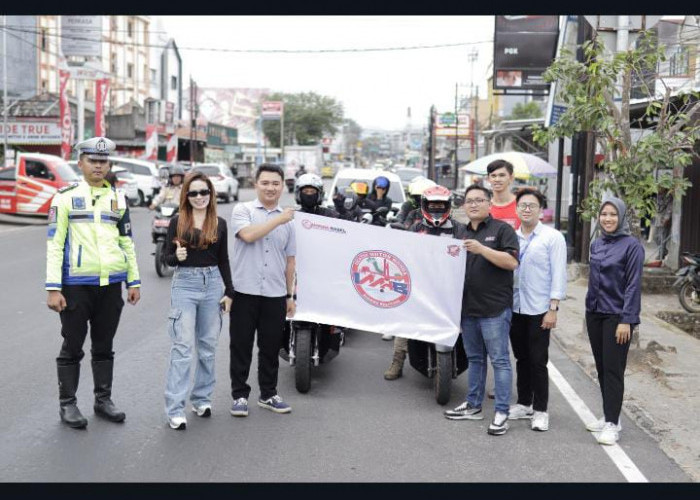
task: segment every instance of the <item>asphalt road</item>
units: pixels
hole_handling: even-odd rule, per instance
[[[139,207],[131,212],[143,287],[141,302],[135,307],[126,304],[115,342],[116,362],[113,398],[128,415],[125,424],[113,424],[93,417],[88,340],[78,396],[80,407],[90,422],[86,431],[71,430],[59,422],[55,360],[61,344],[59,317],[45,306],[45,227],[29,227],[0,232],[1,317],[3,337],[0,371],[3,424],[0,428],[0,481],[229,482],[267,481],[304,482],[464,482],[622,482],[626,479],[554,385],[550,385],[550,431],[541,434],[530,430],[528,421],[514,421],[505,437],[488,436],[486,430],[493,413],[493,400],[484,401],[484,421],[446,421],[434,399],[431,381],[406,365],[403,378],[389,383],[381,376],[391,360],[392,346],[375,333],[351,331],[337,359],[315,370],[309,394],[296,393],[292,368],[281,360],[278,391],[294,408],[290,415],[278,415],[251,404],[249,418],[231,418],[228,367],[228,318],[224,323],[217,354],[217,379],[211,419],[200,419],[189,413],[187,431],[175,432],[165,424],[163,394],[169,349],[166,320],[169,305],[169,279],[159,278],[154,271],[150,233],[151,212]],[[688,476],[660,450],[655,442],[624,416],[621,448],[650,482],[688,482]],[[549,358],[595,415],[601,414],[598,387],[553,343]],[[450,407],[460,404],[467,389],[465,372],[454,382]],[[251,372],[252,400],[258,397],[255,360]],[[227,219],[233,205],[220,205],[220,214]],[[241,190],[242,201],[253,198],[253,190]],[[281,204],[291,204],[291,196],[285,193]]]

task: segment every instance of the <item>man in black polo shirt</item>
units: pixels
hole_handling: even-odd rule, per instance
[[[491,358],[495,381],[495,416],[487,431],[492,435],[502,435],[507,431],[512,379],[512,373],[509,351],[509,334],[512,311],[513,289],[513,272],[518,266],[519,243],[515,231],[508,223],[495,219],[490,215],[491,201],[491,192],[482,186],[472,185],[466,189],[464,203],[470,222],[467,227],[467,238],[463,244],[468,251],[462,309],[462,337],[469,362],[468,375],[468,393],[465,402],[454,409],[445,411],[446,418],[453,420],[483,420],[482,405],[485,393],[486,371],[486,353]]]

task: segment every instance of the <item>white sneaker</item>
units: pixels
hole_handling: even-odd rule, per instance
[[[619,432],[616,424],[610,422],[606,422],[603,427],[602,431],[596,434],[596,439],[599,444],[606,445],[614,445],[619,439]]]
[[[493,420],[486,431],[490,435],[502,435],[506,433],[509,427],[508,422],[509,417],[504,413],[496,412]]]
[[[394,339],[394,336],[388,334],[384,334],[383,336],[382,334],[382,340],[386,341],[390,341]]]
[[[548,430],[548,426],[549,422],[548,413],[544,412],[535,411],[532,418],[531,429],[537,431],[543,432]]]
[[[186,429],[186,423],[187,425],[186,417],[182,416],[177,416],[173,417],[169,417],[169,426],[173,429],[178,430],[182,430]]]
[[[211,415],[211,405],[209,404],[205,404],[201,406],[194,406],[193,404],[192,410],[197,416],[202,417],[210,417]]]
[[[526,419],[532,418],[533,414],[533,410],[532,406],[525,406],[521,404],[510,405],[508,418],[511,420]]]
[[[605,421],[604,417],[596,421],[586,424],[586,429],[591,432],[602,432],[605,426]],[[616,427],[616,431],[619,432],[622,430],[621,421],[619,421]]]

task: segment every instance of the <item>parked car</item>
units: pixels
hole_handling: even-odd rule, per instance
[[[423,176],[423,172],[421,169],[411,168],[405,168],[398,168],[395,172],[400,178],[404,191],[407,191],[408,187],[410,183],[414,178],[419,176]]]
[[[138,182],[133,174],[124,168],[119,166],[113,166],[111,170],[115,175],[117,179],[116,187],[122,190],[125,194],[130,205],[133,206],[139,203],[140,199],[138,191]]]
[[[203,173],[209,177],[215,189],[217,197],[222,199],[229,204],[233,200],[238,201],[239,197],[239,181],[234,177],[230,168],[223,164],[217,163],[212,163],[208,164],[198,164],[192,167],[192,171],[198,171]]]
[[[5,213],[27,215],[48,215],[50,204],[55,193],[60,189],[80,180],[72,169],[62,158],[52,155],[36,153],[21,153],[18,158],[16,167],[10,167],[0,170],[0,212]]]
[[[150,204],[152,200],[161,188],[161,184],[158,175],[158,170],[155,163],[147,161],[124,157],[110,156],[109,159],[113,167],[118,166],[123,168],[132,173],[138,184],[138,192],[139,200],[138,204],[142,206]]]
[[[392,210],[397,213],[400,209],[402,204],[406,201],[406,196],[398,175],[384,170],[372,169],[363,169],[348,168],[338,171],[332,182],[331,187],[326,193],[326,199],[324,204],[329,207],[334,207],[332,199],[336,189],[341,192],[354,181],[366,181],[371,186],[373,180],[379,176],[384,176],[388,178],[390,182],[390,186],[388,194],[392,201]]]

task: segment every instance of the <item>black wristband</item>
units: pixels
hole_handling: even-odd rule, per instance
[[[297,295],[295,294],[291,295],[293,294],[287,294],[286,297],[288,299],[292,299],[296,300],[297,299]]]

